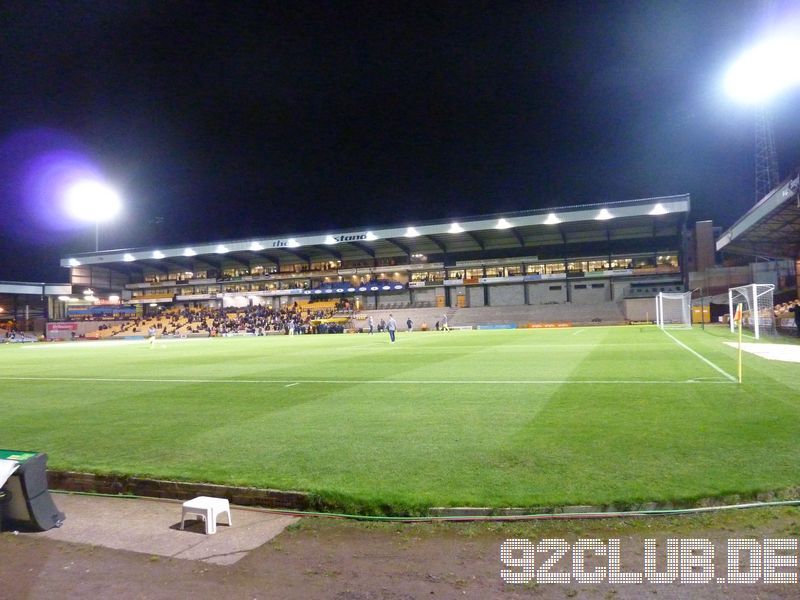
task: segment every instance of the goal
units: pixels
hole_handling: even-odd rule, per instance
[[[756,340],[765,335],[776,335],[773,294],[774,290],[774,284],[752,284],[729,289],[729,307],[731,319],[730,325],[731,333],[735,331],[734,317],[738,303],[742,303],[742,324],[743,330],[751,331]]]
[[[691,298],[692,292],[676,293],[670,293],[660,292],[656,298],[656,324],[663,329],[669,328],[678,329],[691,329]]]

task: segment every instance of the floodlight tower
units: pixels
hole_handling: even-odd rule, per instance
[[[766,105],[762,104],[756,107],[755,113],[755,201],[757,202],[777,186],[780,180],[777,155],[770,111]]]
[[[780,180],[778,168],[778,162],[772,123],[771,114],[765,102],[756,105],[755,116],[755,202],[757,202],[777,186]],[[772,23],[775,7],[774,0],[762,0],[763,13],[768,24]],[[774,69],[774,65],[769,66]]]
[[[764,38],[741,54],[728,70],[725,83],[729,94],[734,98],[753,107],[756,115],[755,140],[756,202],[777,186],[780,180],[775,141],[769,111],[770,101],[787,90],[800,85],[800,66],[796,58],[800,53],[800,27],[797,20],[788,20],[769,30]]]

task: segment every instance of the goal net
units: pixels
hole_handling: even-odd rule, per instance
[[[757,340],[764,335],[776,335],[773,294],[774,290],[774,284],[753,284],[729,289],[729,313],[731,317],[730,328],[733,333],[736,327],[733,317],[740,302],[742,306],[742,328],[751,332]]]
[[[660,328],[691,329],[691,292],[679,293],[670,293],[660,292],[656,298],[656,323]]]

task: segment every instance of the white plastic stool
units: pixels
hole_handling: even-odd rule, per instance
[[[188,514],[193,514],[203,519],[205,523],[205,534],[212,534],[216,533],[216,527],[217,519],[221,514],[226,513],[229,528],[232,524],[231,515],[229,503],[227,499],[201,496],[183,503],[180,530],[184,529],[185,516]]]

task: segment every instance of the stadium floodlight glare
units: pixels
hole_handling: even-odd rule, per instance
[[[561,223],[561,219],[554,213],[550,212],[544,222],[544,224],[551,225],[553,225]]]
[[[456,222],[452,223],[448,231],[448,233],[455,234],[464,232],[464,229],[459,223]]]
[[[409,226],[404,236],[410,238],[417,237],[421,234],[414,228],[415,227]]]
[[[373,232],[369,231],[366,234],[366,240],[369,241],[374,241],[378,239],[378,238]]]
[[[255,241],[251,243],[250,248],[251,251],[259,251],[264,249],[264,246],[258,242]]]
[[[329,235],[325,238],[324,244],[331,245],[335,244],[338,242],[337,241],[333,236]]]
[[[80,266],[81,264],[82,263],[78,260],[74,258],[70,258],[68,261],[69,266],[74,267]]]
[[[215,252],[218,254],[224,254],[228,252],[229,252],[229,250],[225,245],[221,244],[219,244],[216,248]]]
[[[161,259],[165,258],[165,256],[161,251],[157,250],[154,250],[152,254],[152,258],[155,259]]]
[[[665,207],[661,203],[657,203],[653,208],[648,214],[654,216],[663,215],[668,213],[668,212]]]
[[[99,224],[113,219],[121,210],[122,202],[118,193],[107,185],[99,181],[91,179],[83,179],[73,183],[67,187],[64,193],[64,199],[67,211],[70,216],[80,221],[93,222],[95,226],[95,251],[99,251]]]
[[[599,212],[594,218],[596,220],[608,220],[613,218],[613,216],[606,208],[602,208]]]
[[[123,256],[123,261],[126,262],[132,262],[136,260],[136,259],[133,255],[129,253],[125,253]]]
[[[184,256],[189,257],[195,256],[198,253],[191,248],[186,248],[184,249],[183,254]]]
[[[495,226],[496,229],[505,229],[512,228],[513,226],[509,221],[504,218],[500,218]]]
[[[800,84],[800,33],[795,29],[775,35],[764,40],[742,53],[729,67],[724,77],[724,87],[729,96],[740,102],[748,104],[762,104],[788,89]]]
[[[294,238],[290,238],[287,242],[287,247],[291,248],[295,248],[300,246],[300,245]]]

